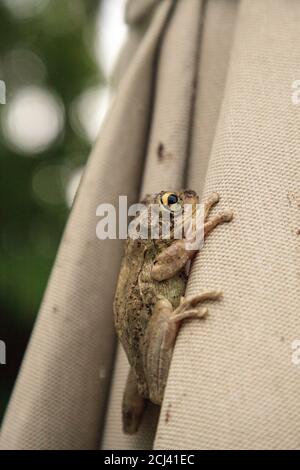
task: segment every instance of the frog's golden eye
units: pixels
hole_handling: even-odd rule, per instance
[[[172,211],[175,212],[181,209],[181,202],[177,195],[175,193],[167,192],[162,195],[161,200],[162,204],[167,208]]]

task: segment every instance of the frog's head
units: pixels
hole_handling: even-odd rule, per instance
[[[176,238],[182,233],[186,233],[190,226],[194,230],[199,201],[199,197],[195,191],[189,189],[178,191],[162,191],[158,193],[147,194],[141,202],[144,206],[144,210],[139,213],[138,218],[140,226],[147,227],[151,226],[151,237],[156,230],[159,230],[159,239],[164,232],[166,234],[161,238],[169,239],[167,235],[169,233],[171,239]]]
[[[195,191],[191,190],[183,190],[176,192],[163,191],[157,194],[156,201],[160,206],[162,211],[167,211],[170,213],[171,229],[171,236],[176,238],[176,233],[182,233],[183,229],[185,231],[190,227],[194,227],[196,213],[199,202],[199,197]]]

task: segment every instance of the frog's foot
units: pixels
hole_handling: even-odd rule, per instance
[[[191,305],[189,306],[194,307],[196,306],[200,303],[209,300],[217,300],[221,298],[222,296],[222,291],[218,290],[212,290],[214,291],[209,291],[194,295],[191,296],[181,297],[180,302],[180,306],[177,308],[185,308],[185,305]]]
[[[204,236],[206,236],[218,225],[223,223],[230,222],[233,218],[233,212],[230,210],[224,210],[210,219],[209,221],[205,222],[204,227]]]
[[[169,319],[169,322],[174,322],[176,323],[188,318],[201,318],[208,314],[208,308],[199,308],[198,305],[202,302],[209,300],[219,300],[222,296],[222,291],[211,291],[188,297],[182,297],[178,308],[174,310],[172,314]]]
[[[225,210],[214,216],[211,220],[207,220],[210,212],[214,205],[218,203],[220,198],[217,192],[212,193],[204,204],[204,235],[206,235],[212,231],[216,226],[222,223],[231,221],[233,217],[233,212],[230,210]]]
[[[214,205],[218,203],[220,198],[218,193],[217,192],[213,192],[213,194],[212,192],[206,201],[205,200],[204,207],[204,221],[206,221],[208,217],[209,213]]]
[[[204,307],[206,308],[191,309],[187,309],[180,313],[176,313],[174,310],[174,314],[171,318],[170,316],[169,322],[177,323],[180,322],[185,319],[194,318],[202,318],[207,315],[208,311],[208,308]]]
[[[174,311],[168,299],[164,298],[159,298],[156,304],[152,315],[149,321],[145,334],[142,347],[143,353],[143,363],[145,375],[147,381],[150,400],[154,403],[161,404],[166,384],[176,338],[182,320],[189,318],[203,318],[208,312],[207,308],[198,308],[199,303],[209,300],[218,300],[222,294],[220,291],[211,291],[189,297],[183,298],[179,306]]]
[[[132,367],[129,372],[124,393],[122,407],[123,429],[126,434],[134,434],[138,429],[140,425],[142,417],[143,416],[147,401],[138,391],[137,381]]]

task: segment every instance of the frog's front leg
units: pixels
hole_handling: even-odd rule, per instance
[[[174,310],[170,302],[165,298],[160,298],[155,305],[153,313],[150,319],[146,330],[141,349],[143,354],[143,361],[144,371],[148,387],[149,397],[152,402],[157,404],[161,404],[166,384],[176,338],[182,320],[189,318],[201,318],[207,314],[207,308],[199,308],[198,303],[208,300],[216,300],[220,298],[222,294],[218,291],[212,291],[190,297],[184,298],[178,307]]]
[[[130,368],[126,384],[123,398],[122,409],[123,427],[123,431],[128,434],[134,434],[138,430],[147,402],[147,400],[139,394],[138,389],[136,377],[134,372],[132,368]]]
[[[191,246],[195,240],[196,235],[193,231],[189,239],[185,238],[176,240],[168,247],[161,251],[155,259],[152,267],[151,274],[152,279],[159,281],[170,279],[184,267],[195,256],[199,248],[191,249]],[[204,237],[206,238],[211,231],[220,224],[232,221],[233,215],[232,210],[224,210],[213,217],[209,220],[207,220],[210,212],[214,205],[219,201],[219,197],[218,193],[212,193],[204,204]]]

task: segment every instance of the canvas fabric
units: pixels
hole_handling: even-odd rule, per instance
[[[4,449],[83,449],[92,448],[117,449],[300,449],[300,367],[292,363],[292,342],[300,337],[300,187],[300,106],[292,102],[293,82],[299,78],[300,3],[296,0],[139,0],[128,3],[127,20],[132,31],[147,19],[147,27],[131,37],[132,57],[128,54],[119,69],[120,78],[114,103],[91,156],[67,226],[22,368],[2,427],[0,447]],[[194,294],[210,289],[222,289],[224,300],[208,303],[209,315],[205,320],[188,320],[181,328],[177,339],[161,412],[156,406],[149,406],[140,429],[135,436],[124,436],[121,427],[121,402],[128,366],[124,352],[115,342],[112,318],[112,303],[123,246],[122,241],[100,241],[95,238],[96,208],[102,201],[117,204],[119,194],[127,194],[130,202],[137,201],[142,194],[163,189],[177,189],[184,186],[197,190],[204,198],[213,190],[221,194],[220,208],[233,208],[234,222],[216,228],[194,261],[186,294]],[[163,158],[158,157],[158,147],[162,142],[165,152]]]

